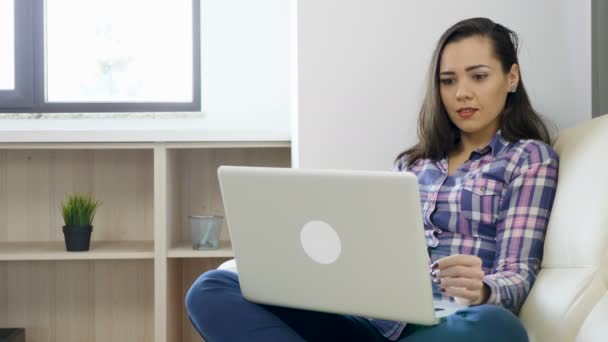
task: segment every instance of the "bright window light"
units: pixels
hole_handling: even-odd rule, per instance
[[[190,102],[193,98],[192,0],[92,0],[84,1],[62,0],[46,0],[45,8],[46,14],[45,31],[46,41],[46,98],[48,102]]]

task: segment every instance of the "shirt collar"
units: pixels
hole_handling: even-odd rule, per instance
[[[475,150],[471,153],[477,153],[483,156],[484,155],[490,152],[492,153],[492,157],[495,158],[498,156],[508,147],[509,143],[502,135],[500,130],[498,130],[489,143],[485,147]],[[436,162],[436,164],[443,172],[447,173],[447,155],[441,159]]]
[[[508,146],[509,142],[505,140],[501,133],[501,130],[498,130],[489,143],[484,147],[473,151],[476,152],[480,154],[480,155],[484,155],[491,151],[492,153],[492,157],[496,157]]]

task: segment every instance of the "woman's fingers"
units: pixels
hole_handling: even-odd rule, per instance
[[[486,292],[483,283],[483,279],[485,275],[482,269],[482,260],[476,256],[458,254],[439,259],[431,265],[432,274],[435,282],[440,286],[441,292],[448,296],[456,298],[463,303],[475,304],[483,301]]]
[[[439,269],[432,272],[433,278],[468,278],[481,280],[485,276],[481,268],[477,268],[465,266],[458,265],[447,268],[443,269]]]
[[[482,259],[476,256],[460,254],[457,254],[442,258],[436,261],[431,267],[434,269],[444,269],[459,265],[473,267],[477,268],[481,268],[482,264]]]
[[[443,293],[448,296],[455,297],[463,298],[468,300],[471,302],[477,301],[480,295],[480,290],[474,291],[463,288],[449,287],[444,290]]]
[[[448,287],[464,288],[470,290],[479,290],[483,287],[483,283],[479,280],[472,279],[468,278],[451,278],[438,278],[436,282],[441,288],[450,288]]]

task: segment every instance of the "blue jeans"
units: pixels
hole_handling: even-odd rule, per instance
[[[384,337],[365,318],[257,304],[250,302],[243,298],[240,288],[238,277],[235,273],[223,270],[212,270],[200,276],[191,287],[186,296],[186,305],[192,325],[207,342],[259,341],[268,342],[277,341],[284,342],[325,341],[356,341],[385,342],[389,340]],[[516,316],[503,308],[492,305],[483,305],[463,309],[450,316],[440,324],[428,327],[408,325],[398,340],[404,342],[434,341],[475,342],[479,341],[510,342],[528,341],[527,334],[523,326]]]

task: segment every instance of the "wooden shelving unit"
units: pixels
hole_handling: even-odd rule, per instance
[[[289,167],[291,163],[290,142],[209,142],[179,143],[0,143],[0,326],[25,327],[28,340],[32,342],[77,341],[152,341],[161,342],[200,341],[189,321],[184,304],[184,297],[192,282],[201,274],[216,267],[233,256],[227,228],[224,223],[221,247],[216,250],[201,251],[191,249],[188,215],[224,215],[216,170],[219,165],[240,165]],[[59,207],[66,193],[89,192],[103,203],[96,214],[90,252],[66,252],[61,228],[63,224]]]

